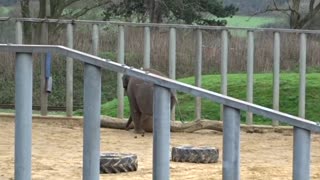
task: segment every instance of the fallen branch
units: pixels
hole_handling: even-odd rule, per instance
[[[222,132],[222,122],[210,120],[199,120],[190,122],[184,123],[182,123],[178,121],[171,121],[171,132],[194,132],[198,130],[206,129],[218,131]],[[125,129],[125,126],[127,122],[127,120],[120,119],[108,117],[103,117],[101,120],[101,127],[107,128],[120,129]]]

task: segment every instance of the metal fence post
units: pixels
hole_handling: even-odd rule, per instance
[[[197,87],[201,87],[201,81],[202,75],[201,77],[202,71],[202,33],[200,29],[197,29],[196,32],[196,61],[195,68],[196,66],[195,73],[195,84]],[[196,97],[195,106],[195,118],[197,119],[201,119],[201,99],[200,97]]]
[[[117,75],[117,92],[118,104],[118,108],[117,117],[119,118],[123,118],[124,110],[124,90],[122,84],[122,75],[123,74],[119,73]],[[120,25],[119,27],[118,42],[118,55],[117,60],[118,58],[118,63],[123,64],[124,64],[125,50],[124,33],[124,26]]]
[[[144,27],[144,52],[143,67],[146,68],[150,68],[150,62],[151,48],[150,31],[150,27]]]
[[[84,116],[83,139],[83,180],[98,180],[100,171],[99,165],[100,159],[100,120],[101,98],[101,68],[85,63],[84,72]]]
[[[299,116],[303,118],[305,118],[305,105],[306,87],[306,60],[307,52],[306,48],[307,40],[306,34],[302,33],[301,35],[300,33],[300,49],[299,68]]]
[[[154,123],[153,127],[154,131],[153,140],[153,180],[170,180],[170,94],[169,89],[159,86],[155,85],[154,92],[154,106],[153,104],[154,112]]]
[[[224,111],[223,132],[223,180],[239,180],[240,178],[240,110],[236,109],[226,106],[224,106]]]
[[[33,71],[32,58],[32,54],[26,53],[16,53],[15,86],[15,108],[16,112],[15,125],[15,180],[31,180],[31,170],[32,132],[32,81],[33,77],[32,75]]]
[[[98,56],[99,50],[99,26],[97,24],[93,24],[92,27],[92,51],[91,53],[96,56]]]
[[[42,116],[46,116],[48,113],[48,94],[46,91],[46,84],[45,71],[46,67],[45,62],[45,55],[41,57],[41,62],[40,85],[40,110],[41,108],[40,113]],[[46,22],[42,22],[44,23],[41,23],[41,44],[48,44],[48,25]]]
[[[294,127],[294,140],[293,161],[293,180],[309,180],[310,178],[310,155],[311,155],[310,151],[311,141],[310,132],[309,130],[301,129],[303,128]]]
[[[274,47],[273,51],[274,55],[273,72],[273,109],[275,110],[279,110],[279,103],[280,85],[280,47],[280,34],[279,32],[275,32],[274,35]],[[275,119],[271,121],[273,126],[277,126],[279,125],[279,121]]]
[[[176,80],[176,29],[174,28],[170,28],[169,41],[169,78]],[[175,104],[172,109],[171,116],[171,120],[174,121],[175,121]],[[174,93],[176,94],[175,90]]]
[[[253,83],[254,59],[254,34],[252,31],[248,31],[248,37],[247,44],[248,42],[247,49],[247,101],[251,103],[253,102]],[[247,112],[246,123],[246,124],[251,125],[253,124],[253,116],[252,112]]]
[[[17,21],[16,24],[16,35],[15,33],[16,39],[16,43],[18,44],[22,44],[23,42],[23,32],[22,27],[23,29],[22,25],[23,26],[21,21]]]
[[[67,57],[66,60],[66,113],[67,117],[71,117],[73,113],[73,59],[69,57]],[[73,25],[70,23],[68,23],[67,26],[67,34],[66,32],[67,38],[67,47],[72,48],[73,48]]]
[[[222,42],[221,49],[221,92],[223,95],[227,95],[227,79],[228,55],[228,32],[227,30],[223,30],[222,32],[222,36],[221,38]],[[221,105],[220,108],[220,119],[223,120],[223,114],[224,116],[223,109],[223,105]]]

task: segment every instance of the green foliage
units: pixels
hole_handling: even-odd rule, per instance
[[[280,111],[297,116],[298,112],[299,86],[299,74],[295,73],[282,73],[280,79]],[[320,115],[319,110],[320,106],[318,102],[320,101],[320,94],[318,93],[320,89],[320,77],[318,73],[313,73],[311,74],[307,74],[306,118],[315,121],[319,120]],[[254,74],[254,103],[265,107],[272,108],[272,101],[273,97],[272,92],[272,84],[273,78],[272,74]],[[193,96],[184,93],[178,92],[178,98],[179,104],[176,110],[176,119],[180,119],[188,121],[193,120],[195,117],[194,113],[195,105],[195,101]],[[246,100],[246,74],[228,74],[228,95],[242,100]],[[209,101],[210,100],[202,99],[202,118],[208,119],[219,120],[220,118],[220,104]],[[220,92],[220,83],[221,75],[205,75],[202,79],[202,86],[206,89],[216,92]],[[111,101],[102,105],[102,114],[110,116],[116,116],[117,108],[117,98]],[[271,120],[263,117],[254,115],[254,124],[271,124]],[[178,81],[193,85],[195,81],[193,77],[181,79]],[[125,98],[125,116],[128,117],[129,115],[128,100]],[[241,112],[241,121],[245,122],[246,115],[245,112]],[[178,112],[180,108],[181,113]]]
[[[152,15],[155,14],[160,17],[159,21],[162,22],[165,20],[170,21],[183,21],[184,23],[191,24],[193,23],[205,25],[225,25],[227,21],[216,19],[209,19],[205,18],[205,15],[210,14],[216,17],[229,17],[233,16],[238,9],[235,6],[231,5],[224,7],[221,1],[215,0],[184,0],[180,1],[176,0],[175,1],[169,0],[161,0],[157,8],[156,1],[133,0],[131,1],[124,1],[120,3],[116,3],[109,5],[103,13],[104,20],[109,20],[116,17],[123,17],[126,19],[130,18],[133,19],[137,18],[139,22],[140,21],[144,22],[149,18],[151,22],[153,22]]]

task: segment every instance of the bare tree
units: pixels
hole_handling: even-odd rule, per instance
[[[112,0],[94,0],[90,1],[80,0],[39,0],[39,13],[35,17],[42,18],[47,18],[58,19],[62,18],[67,19],[76,19],[86,14],[90,11],[96,8],[106,4],[112,2]],[[21,16],[27,18],[31,17],[30,6],[30,0],[20,0],[21,12]],[[26,23],[24,26],[24,35],[25,43],[31,43],[31,28],[32,28],[30,23]],[[58,24],[50,28],[50,31],[55,32],[62,26]],[[40,34],[40,25],[34,25],[35,34]],[[70,7],[76,4],[76,3],[80,4],[80,8],[72,8]],[[34,37],[38,37],[33,40],[35,43],[39,43],[38,35]]]
[[[287,0],[285,4],[283,5],[279,5],[279,4],[276,0],[272,0],[273,4],[272,6],[268,6],[266,10],[263,12],[272,11],[279,11],[284,13],[288,15],[290,20],[290,27],[296,29],[298,29],[307,28],[310,24],[316,17],[318,14],[319,16],[320,8],[320,1],[312,0],[308,1],[294,0]],[[302,5],[304,2],[304,4],[308,3],[308,5],[307,12],[303,11]]]

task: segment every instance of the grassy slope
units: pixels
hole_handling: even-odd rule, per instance
[[[280,95],[280,111],[295,115],[298,115],[298,104],[299,78],[298,74],[292,73],[288,73],[284,74],[281,74]],[[318,102],[320,101],[320,75],[317,73],[307,74],[307,83],[306,114],[306,118],[312,120],[319,120],[320,114],[319,110],[320,106]],[[255,74],[254,79],[255,79],[254,88],[254,103],[271,108],[272,106],[272,74]],[[246,74],[230,74],[228,77],[228,95],[237,98],[244,100],[246,99]],[[183,93],[178,93],[178,98],[180,103],[181,117],[179,114],[177,109],[176,115],[177,119],[191,120],[194,119],[194,97]],[[213,119],[215,120],[220,119],[219,112],[220,105],[207,100],[203,100],[202,105],[202,118]],[[202,83],[204,88],[217,92],[220,92],[220,75],[207,75],[203,76]],[[102,114],[112,116],[116,116],[117,104],[117,99],[102,105]],[[254,122],[258,124],[271,124],[270,120],[258,116],[254,116]],[[190,84],[194,84],[194,77],[178,80]],[[127,99],[125,99],[125,116],[128,117],[129,112]],[[243,123],[245,120],[245,113],[242,111],[241,115]]]
[[[227,20],[228,23],[227,26],[234,27],[260,27],[267,24],[274,23],[281,21],[283,20],[281,18],[269,17],[260,17],[242,16],[235,16],[231,18],[221,18]]]
[[[0,6],[0,16],[8,16],[10,12],[13,8],[14,7],[6,7],[2,6],[1,8]]]

